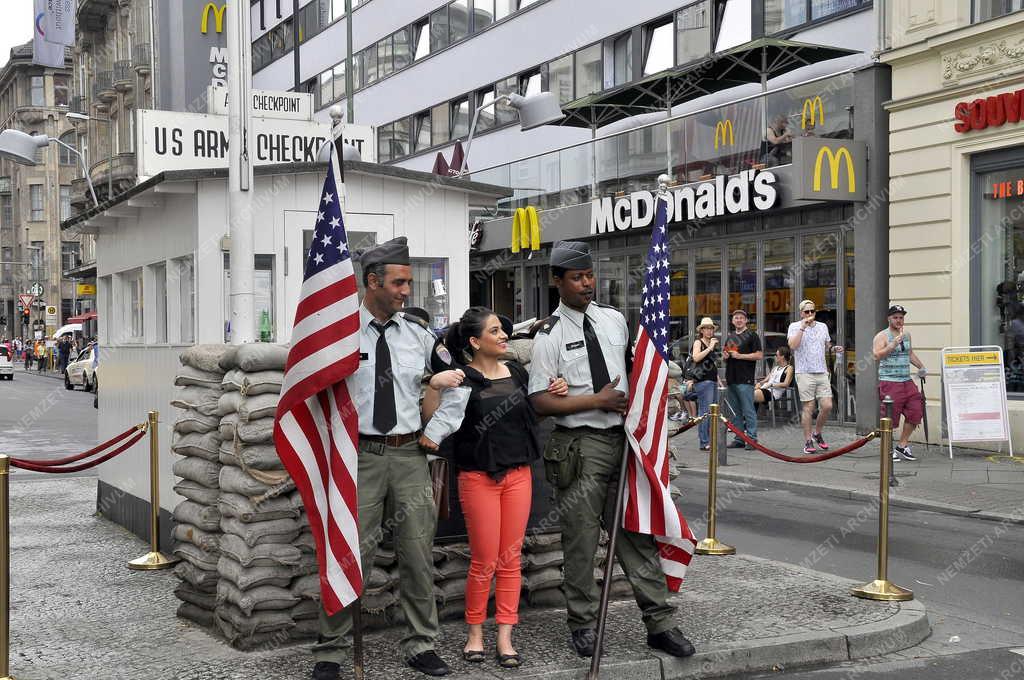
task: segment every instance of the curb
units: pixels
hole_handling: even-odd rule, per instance
[[[790,490],[818,497],[829,497],[860,501],[877,499],[877,494],[853,490],[833,485],[802,482],[723,471],[720,467],[717,474],[720,479],[745,484]],[[1010,514],[983,510],[904,496],[897,490],[890,490],[889,504],[893,506],[919,510],[925,510],[952,515],[1020,525],[1024,525],[1024,517]],[[680,475],[707,477],[707,471],[690,468],[680,468]]]

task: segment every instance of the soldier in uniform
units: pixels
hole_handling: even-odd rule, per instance
[[[549,264],[561,301],[554,314],[542,324],[535,340],[530,368],[529,396],[538,414],[554,416],[555,428],[544,450],[546,477],[556,491],[561,521],[564,556],[564,585],[572,646],[581,657],[593,656],[600,595],[594,575],[594,557],[597,552],[602,524],[610,526],[613,511],[625,441],[623,424],[632,358],[626,321],[617,309],[593,301],[595,283],[590,249],[586,243],[559,241],[554,246]],[[615,554],[629,579],[646,626],[648,645],[678,657],[693,655],[695,649],[674,624],[675,607],[667,603],[668,589],[653,536],[624,531],[619,533]],[[546,391],[556,377],[563,377],[569,385],[569,395],[558,397]]]
[[[358,475],[357,479],[361,561],[364,580],[368,578],[385,526],[392,532],[399,563],[400,598],[407,629],[400,646],[408,666],[433,677],[450,674],[449,666],[433,651],[439,629],[434,593],[432,547],[437,522],[426,456],[417,443],[423,429],[420,406],[421,383],[426,375],[435,389],[458,386],[462,380],[461,371],[443,370],[430,375],[436,339],[422,319],[401,312],[411,292],[412,276],[406,237],[399,237],[363,253],[360,260],[365,291],[360,311],[360,366],[346,381],[359,417]],[[315,662],[313,680],[335,680],[351,646],[351,606],[330,617],[321,609],[319,641],[313,646]],[[395,510],[385,518],[385,507]]]

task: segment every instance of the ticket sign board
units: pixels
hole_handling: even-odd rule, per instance
[[[138,109],[137,142],[140,176],[150,177],[164,171],[173,170],[226,168],[228,164],[228,118],[224,116]],[[319,148],[330,136],[330,124],[311,121],[258,118],[252,118],[250,154],[255,166],[288,163],[316,163]]]
[[[943,386],[946,409],[948,439],[952,458],[952,443],[957,442],[1010,441],[1012,445],[1008,416],[1002,348],[998,346],[980,346],[976,347],[943,348],[941,353]]]

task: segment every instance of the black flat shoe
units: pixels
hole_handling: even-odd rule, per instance
[[[435,677],[448,676],[451,672],[450,667],[438,656],[434,650],[427,650],[406,660],[407,665],[416,670],[427,675]]]
[[[693,644],[684,636],[678,628],[674,628],[655,634],[648,634],[647,639],[648,646],[676,657],[685,657],[693,655],[695,651]]]
[[[468,662],[477,663],[483,662],[486,658],[485,652],[482,650],[463,650],[463,659]]]
[[[572,645],[577,654],[581,657],[592,657],[594,653],[596,641],[596,634],[593,628],[584,628],[572,631],[571,638]]]
[[[332,662],[317,662],[314,667],[311,676],[312,680],[339,680],[340,676],[340,664]]]
[[[496,656],[498,666],[508,669],[520,668],[522,662],[520,657],[517,653],[513,654],[500,654],[499,652]]]

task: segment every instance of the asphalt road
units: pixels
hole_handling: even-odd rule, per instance
[[[0,453],[30,459],[54,458],[80,452],[95,446],[97,442],[97,412],[93,405],[93,394],[80,390],[66,391],[62,380],[23,371],[19,365],[16,369],[13,381],[0,380]],[[13,478],[35,474],[14,470]],[[96,473],[86,470],[83,475]]]
[[[890,513],[890,543],[889,580],[913,590],[916,598],[925,602],[933,628],[932,636],[917,647],[867,663],[857,662],[817,671],[786,671],[754,676],[758,678],[827,679],[875,677],[975,679],[998,678],[1005,669],[1019,669],[1012,677],[1024,678],[1024,658],[1006,650],[1024,646],[1024,527],[917,510],[893,508]],[[837,498],[806,495],[725,482],[720,484],[717,538],[743,553],[795,564],[863,582],[874,580],[876,567],[877,503],[863,503]],[[705,536],[706,478],[683,475],[675,481],[684,494],[682,506],[699,539]]]

